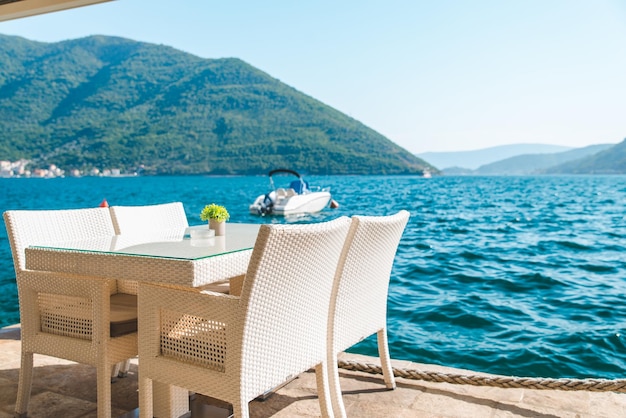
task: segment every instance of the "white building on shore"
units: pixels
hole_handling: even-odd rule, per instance
[[[66,172],[53,164],[46,169],[42,168],[38,168],[31,170],[26,169],[27,165],[32,162],[30,160],[23,159],[14,162],[10,161],[0,161],[0,178],[34,177],[37,178],[47,178],[64,177]],[[124,177],[129,175],[123,173],[119,168],[106,168],[101,170],[97,168],[93,168],[86,173],[84,173],[77,169],[73,169],[67,172],[67,175],[73,177],[80,177],[84,175],[100,177]],[[133,173],[130,175],[137,175],[137,173]]]
[[[0,161],[0,177],[25,177],[31,175],[30,171],[26,170],[26,166],[31,161],[23,159],[15,162],[7,161]]]

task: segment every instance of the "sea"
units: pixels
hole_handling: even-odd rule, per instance
[[[248,206],[257,196],[270,190],[267,176],[211,177],[207,176],[167,177],[0,178],[0,210],[97,207],[104,198],[111,205],[139,205],[183,201],[190,225],[200,224],[199,213],[207,203],[225,204],[231,215],[230,222],[259,223],[321,222],[345,215],[387,215],[404,208],[412,214],[400,243],[391,276],[388,303],[388,333],[392,358],[511,376],[558,378],[624,378],[626,363],[626,176],[519,176],[504,177],[446,176],[427,178],[412,176],[306,176],[310,184],[329,187],[339,207],[310,216],[291,218],[250,216]],[[20,323],[18,301],[12,259],[5,229],[0,227],[0,327]],[[375,338],[368,338],[351,349],[354,353],[377,355]]]

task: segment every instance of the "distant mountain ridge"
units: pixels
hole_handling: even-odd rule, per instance
[[[474,170],[481,166],[524,154],[544,154],[562,152],[573,149],[573,147],[545,144],[520,143],[516,144],[498,146],[481,149],[467,151],[449,152],[428,152],[417,154],[419,158],[423,159],[441,170],[453,167]]]
[[[526,154],[508,158],[503,160],[481,166],[477,169],[473,171],[473,174],[484,175],[518,175],[541,174],[554,167],[567,163],[574,163],[582,159],[596,154],[601,151],[611,148],[615,144],[599,144],[586,147],[573,149],[569,151],[545,154]]]
[[[541,174],[626,174],[626,138],[619,144],[599,144],[579,148],[559,147],[569,149],[568,151],[556,152],[537,152],[515,155],[482,165],[474,169],[462,167],[460,161],[466,161],[468,165],[476,165],[478,160],[514,152],[525,149],[517,145],[527,145],[535,150],[540,149],[547,150],[554,149],[552,145],[542,146],[542,144],[520,144],[513,146],[502,146],[472,151],[448,153],[427,153],[417,154],[425,158],[431,158],[431,163],[436,166],[436,162],[457,163],[457,166],[451,166],[442,170],[444,175],[518,175]]]
[[[421,174],[425,169],[436,174],[437,169],[358,121],[284,84],[237,58],[205,59],[168,47],[113,37],[96,36],[48,44],[0,34],[0,160],[30,159],[40,166],[54,164],[65,169],[117,168],[128,171],[140,169],[149,174],[262,174],[273,168],[285,167],[312,174]]]

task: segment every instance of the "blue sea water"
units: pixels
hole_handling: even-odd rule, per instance
[[[421,178],[410,176],[308,176],[309,183],[329,186],[341,207],[301,219],[261,218],[248,214],[248,206],[258,194],[266,192],[269,184],[267,177],[196,177],[65,178],[49,179],[0,179],[0,210],[74,208],[98,205],[105,197],[111,205],[133,205],[183,201],[191,225],[200,223],[198,215],[204,205],[213,202],[227,205],[233,222],[316,222],[354,214],[387,214],[406,208],[412,214],[398,250],[390,284],[388,316],[391,357],[505,375],[580,378],[623,378],[626,366],[626,176],[454,177]],[[5,230],[0,228],[0,327],[20,322],[11,256]],[[376,355],[375,338],[368,338],[351,351]]]

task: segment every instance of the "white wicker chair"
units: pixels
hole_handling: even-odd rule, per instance
[[[78,276],[27,270],[25,266],[25,248],[31,245],[44,245],[67,240],[114,236],[114,228],[108,208],[87,209],[57,210],[22,210],[5,212],[4,217],[14,262],[19,300],[21,327],[21,364],[16,405],[16,416],[26,416],[31,391],[33,374],[33,354],[38,353],[97,366],[97,387],[98,417],[111,417],[111,400],[110,373],[115,364],[137,355],[136,296],[118,293],[116,280],[103,278],[86,278]]]
[[[152,417],[152,381],[167,382],[232,404],[235,417],[249,417],[248,401],[316,365],[321,410],[324,416],[331,416],[325,364],[328,309],[337,264],[350,222],[349,218],[343,217],[329,222],[303,225],[261,225],[240,297],[212,292],[197,292],[167,288],[147,283],[140,283],[139,292],[140,365],[139,376],[140,417]]]
[[[132,206],[112,206],[109,208],[116,234],[149,234],[159,230],[178,230],[189,227],[188,222],[182,202],[172,202],[163,204]],[[120,280],[117,285],[121,290],[128,293],[137,294],[137,281]],[[130,365],[130,360],[126,360],[123,364],[117,366],[114,372],[119,372],[119,376],[123,377],[127,375]]]
[[[112,206],[109,208],[116,234],[149,234],[158,231],[180,230],[189,227],[188,223],[182,202],[172,202],[172,203],[138,206]],[[133,281],[120,281],[119,286],[130,293],[137,293],[137,282]]]
[[[189,227],[188,222],[182,202],[171,202],[173,203],[139,206],[111,206],[110,209],[113,222],[117,234],[142,233],[150,232],[156,229],[161,230],[184,228]]]
[[[337,417],[345,417],[346,413],[342,398],[337,365],[337,354],[373,334],[377,333],[378,348],[386,386],[390,389],[396,388],[391,366],[387,340],[386,323],[387,297],[390,274],[399,243],[410,214],[403,210],[394,215],[377,217],[369,216],[353,216],[351,227],[345,242],[335,278],[329,315],[327,363],[333,412]]]

